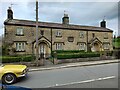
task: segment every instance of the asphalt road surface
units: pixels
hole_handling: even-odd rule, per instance
[[[13,85],[20,86],[31,88],[53,88],[55,87],[60,88],[58,87],[67,88],[99,88],[118,88],[118,63],[111,63],[113,64],[109,64],[97,65],[91,66],[75,67],[59,69],[49,70],[41,71],[37,71],[29,72],[27,78],[22,78],[15,84]]]
[[[92,80],[88,82],[82,83],[77,82],[79,83],[76,82],[76,83],[61,85],[52,87],[49,88],[117,88],[118,86],[118,81],[117,83],[118,78],[108,78],[110,79],[102,80],[98,80],[92,81]]]

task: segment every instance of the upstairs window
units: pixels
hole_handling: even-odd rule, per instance
[[[92,33],[92,37],[94,38],[95,37],[95,33]]]
[[[82,30],[80,33],[80,38],[84,38],[84,32]]]
[[[43,37],[44,34],[44,31],[42,30],[41,29],[40,33]]]
[[[16,33],[16,35],[20,35],[20,36],[24,35],[23,30],[23,28],[17,28]]]
[[[61,31],[57,31],[56,33],[56,37],[62,37]]]
[[[25,51],[25,42],[17,42],[16,45],[16,51]]]
[[[108,33],[104,33],[104,39],[108,39]]]
[[[68,37],[68,42],[74,42],[74,37]]]

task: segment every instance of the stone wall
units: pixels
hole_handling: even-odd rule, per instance
[[[116,58],[111,56],[107,56],[105,57],[98,57],[88,58],[84,58],[70,59],[63,59],[59,60],[59,58],[57,62],[59,63],[57,64],[68,63],[81,62],[91,61],[95,61],[106,60],[111,60]]]
[[[27,42],[26,43],[25,49],[26,48],[25,52],[16,52],[17,54],[21,53],[19,54],[32,54],[32,53],[35,48],[33,47],[32,46],[32,41],[33,43],[36,39],[36,27],[24,26],[22,26],[6,25],[5,28],[6,28],[5,33],[5,42],[10,43],[11,46],[10,47],[16,48],[16,46],[15,42],[23,41]],[[65,43],[63,45],[63,50],[79,50],[79,46],[78,43],[82,42],[83,44],[83,41],[86,45],[86,52],[87,50],[87,31],[80,30],[76,30],[60,29],[53,29],[52,27],[52,50],[55,50],[56,49],[55,42],[61,42]],[[112,32],[106,32],[92,31],[88,31],[88,41],[90,41],[93,37],[92,38],[92,33],[95,33],[95,36],[102,42],[109,42],[110,44],[110,50],[114,50],[112,48]],[[46,39],[44,40],[48,40],[46,41],[50,43],[49,48],[51,48],[51,43],[50,45],[51,39],[51,28],[40,28],[39,26],[38,31],[38,35],[39,41],[41,40],[40,37],[41,37],[40,32],[42,30],[44,31],[44,35],[43,35]],[[16,30],[17,28],[21,28],[21,27],[23,28],[24,34],[23,36],[17,36],[16,34]],[[63,36],[60,37],[56,37],[56,33],[57,31],[61,31],[61,35]],[[68,39],[68,37],[73,37],[74,39],[74,41],[73,42],[69,42]],[[84,34],[84,38],[80,38],[80,32],[83,32]],[[104,39],[105,32],[106,33],[108,33],[108,39]]]

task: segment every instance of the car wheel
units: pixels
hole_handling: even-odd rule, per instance
[[[2,82],[5,84],[11,84],[15,82],[16,80],[16,76],[15,75],[10,73],[11,74],[5,74],[2,78]]]

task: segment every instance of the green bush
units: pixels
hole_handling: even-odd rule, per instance
[[[86,52],[83,50],[56,50],[57,54],[57,58],[60,59],[65,59],[78,58],[83,58],[96,57],[100,57],[100,53],[98,52]],[[53,52],[55,51],[52,51],[52,55],[54,58],[54,56]]]
[[[3,49],[1,49],[2,51],[2,55],[8,55],[8,46],[7,45],[3,45],[1,48]]]
[[[26,56],[4,56],[0,57],[0,60],[2,60],[2,63],[7,63],[18,62],[23,61],[28,62],[32,61],[35,57],[36,56],[28,55]]]
[[[108,53],[107,51],[107,56],[112,56],[113,55],[113,51],[109,51]]]
[[[120,48],[120,38],[117,38],[113,39],[113,46],[116,48]]]
[[[18,62],[22,59],[21,58],[15,57],[5,56],[4,56],[0,57],[0,58],[2,61],[2,63],[6,63],[13,62]]]
[[[99,57],[101,55],[98,53],[73,53],[75,54],[72,53],[70,54],[58,54],[57,57],[59,59],[65,59],[78,58],[84,58],[95,57]]]
[[[58,53],[77,53],[86,52],[84,50],[54,50]],[[54,52],[53,50],[52,53]]]

